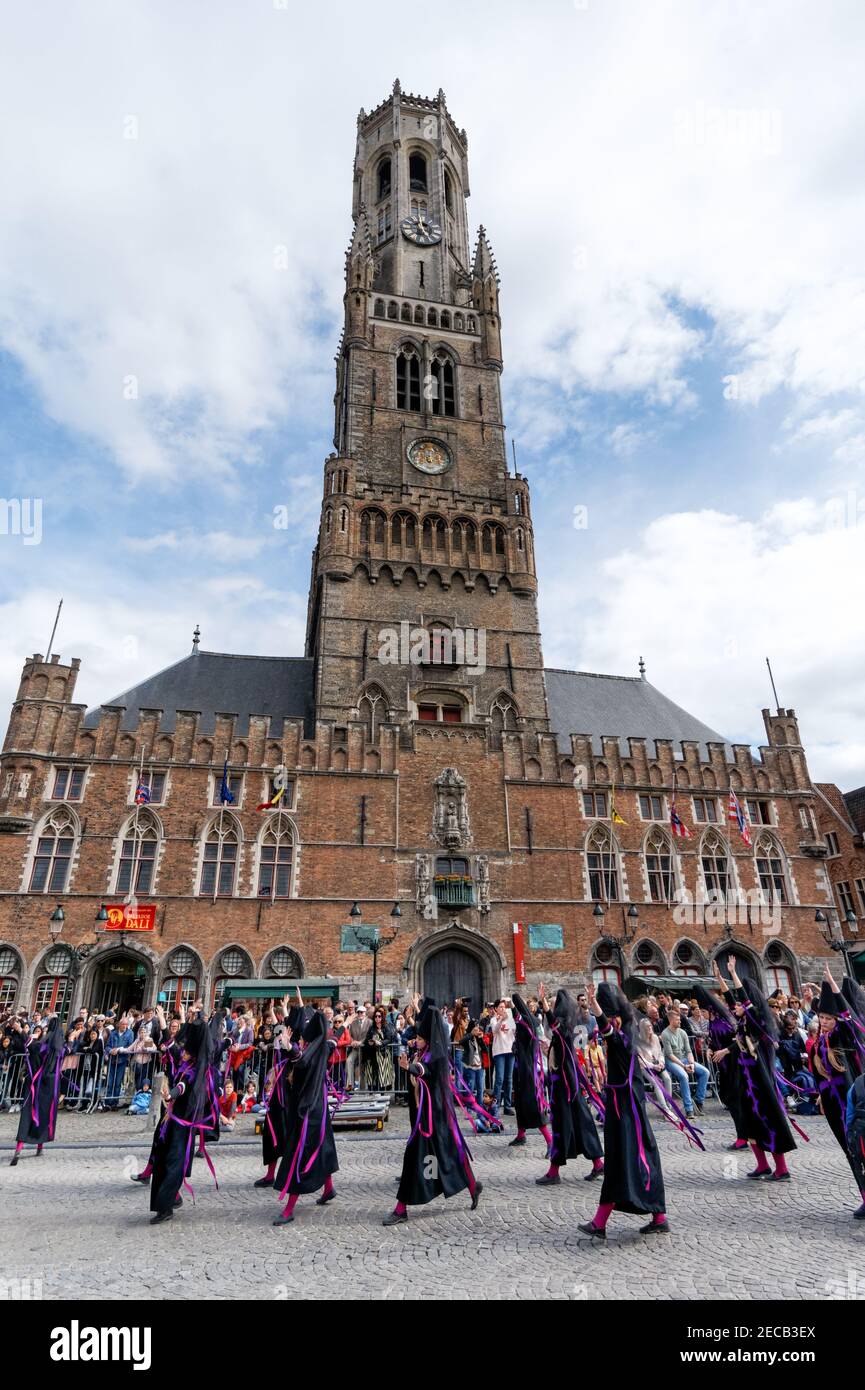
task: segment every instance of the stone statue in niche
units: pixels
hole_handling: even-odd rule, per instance
[[[476,860],[477,890],[478,907],[481,912],[485,913],[490,911],[490,885],[488,856],[484,855],[478,855]]]
[[[471,839],[467,799],[466,780],[453,768],[447,768],[434,780],[435,796],[433,826],[433,833],[436,840],[448,849],[460,849],[465,847]]]

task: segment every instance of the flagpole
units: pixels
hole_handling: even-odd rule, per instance
[[[134,849],[131,869],[129,889],[126,901],[128,906],[137,901],[135,883],[140,863],[141,847],[140,814],[141,807],[138,798],[143,779],[144,745],[142,739],[139,763],[139,775],[134,795],[135,809],[133,823],[133,839]]]

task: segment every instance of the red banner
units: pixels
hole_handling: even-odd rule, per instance
[[[156,920],[156,905],[141,905],[134,907],[127,904],[119,905],[106,905],[109,920],[104,924],[105,930],[126,932],[155,930]]]
[[[517,983],[526,984],[523,925],[519,923],[513,923],[515,978]]]

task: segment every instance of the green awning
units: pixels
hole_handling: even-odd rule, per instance
[[[281,1000],[287,993],[290,1003],[295,1002],[295,995],[298,988],[305,1002],[328,997],[333,1005],[339,999],[340,981],[332,977],[308,978],[299,979],[262,979],[242,978],[226,980],[222,995],[222,1002],[267,999]]]

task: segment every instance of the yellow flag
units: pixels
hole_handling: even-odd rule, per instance
[[[615,807],[611,801],[611,819],[614,824],[627,825],[627,822],[620,816]]]

